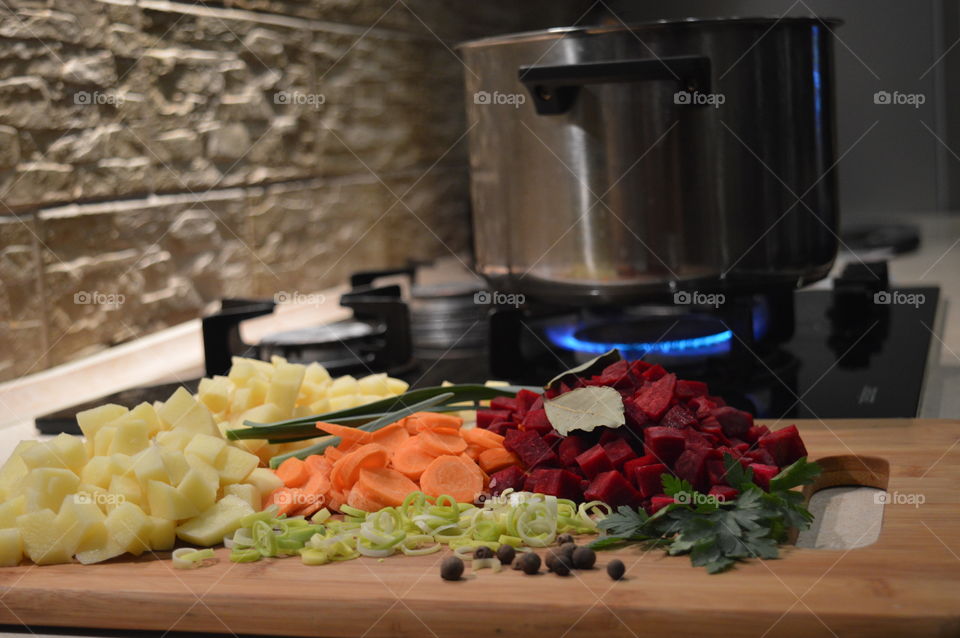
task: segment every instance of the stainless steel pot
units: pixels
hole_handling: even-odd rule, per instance
[[[634,300],[683,288],[701,291],[744,289],[753,291],[806,284],[828,274],[837,250],[837,192],[835,174],[831,23],[817,18],[732,18],[659,22],[626,26],[552,29],[467,42],[458,46],[465,65],[475,252],[478,269],[497,289],[518,291],[549,300],[566,302]]]

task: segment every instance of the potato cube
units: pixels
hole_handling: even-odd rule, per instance
[[[326,412],[330,411],[330,406],[329,399],[324,397],[317,400],[311,403],[309,407],[311,415],[316,414],[322,414]]]
[[[152,438],[159,432],[164,430],[165,426],[161,421],[159,416],[154,406],[147,402],[143,402],[134,407],[130,412],[130,416],[143,421],[148,424],[148,436]]]
[[[69,547],[73,547],[75,552],[89,551],[105,545],[108,539],[107,531],[104,524],[105,516],[96,502],[87,495],[78,494],[65,497],[57,517],[57,523],[64,535],[64,543]]]
[[[305,372],[305,366],[299,364],[279,363],[275,366],[265,402],[275,404],[285,414],[291,414],[293,410]]]
[[[134,456],[132,460],[132,469],[141,485],[145,485],[148,481],[153,480],[165,483],[170,483],[170,477],[166,469],[162,455],[158,446],[150,446]]]
[[[89,438],[87,443],[88,455],[93,456],[103,456],[111,454],[111,447],[117,431],[117,427],[108,425],[100,428],[94,436],[92,442],[92,447]]]
[[[5,498],[10,498],[17,494],[19,494],[22,488],[22,483],[27,474],[29,469],[21,457],[23,452],[31,447],[41,444],[37,441],[28,440],[19,442],[12,452],[10,457],[0,470],[0,488]]]
[[[31,470],[37,468],[51,468],[72,469],[68,467],[66,462],[60,455],[58,450],[53,445],[53,441],[47,441],[31,447],[23,451],[20,457],[27,468]]]
[[[312,362],[306,368],[304,378],[311,383],[323,386],[328,382],[332,381],[331,376],[324,366],[316,362]]]
[[[112,466],[112,473],[115,475],[127,476],[132,478],[135,477],[135,473],[133,469],[133,458],[126,454],[117,453],[110,455]]]
[[[24,482],[25,512],[36,512],[40,510],[47,509],[55,513],[59,510],[61,504],[66,496],[75,493],[79,483],[79,478],[72,471],[62,468],[46,468],[42,467],[30,470]]]
[[[220,456],[215,466],[219,472],[221,485],[242,482],[259,464],[259,459],[257,456],[244,451],[236,447],[228,446]]]
[[[148,539],[149,548],[156,551],[164,551],[172,549],[175,543],[176,538],[175,529],[176,525],[174,521],[152,516],[149,516],[150,529]]]
[[[352,375],[344,375],[333,380],[327,391],[327,396],[331,398],[359,394],[359,386],[357,381]]]
[[[0,528],[8,528],[16,526],[16,518],[25,512],[25,503],[26,497],[21,495],[0,503]]]
[[[23,544],[20,530],[16,527],[0,529],[0,567],[9,567],[18,565],[21,562],[23,554]]]
[[[190,469],[190,466],[183,453],[177,450],[173,450],[162,447],[157,447],[160,454],[171,485],[179,485]]]
[[[181,520],[190,518],[199,514],[200,510],[187,498],[180,493],[178,489],[156,480],[149,480],[146,487],[147,500],[149,504],[149,511],[151,515],[170,520]]]
[[[251,399],[251,390],[248,388],[237,388],[233,393],[229,409],[229,414],[239,414],[254,406],[253,405]]]
[[[119,453],[132,456],[148,447],[150,436],[150,430],[148,425],[145,421],[131,417],[126,417],[114,423],[115,432],[109,448],[111,454]]]
[[[198,468],[194,468],[189,471],[177,487],[178,493],[200,511],[205,510],[214,504],[220,484],[219,477],[215,470],[208,471]]]
[[[87,461],[87,451],[83,441],[80,437],[70,435],[63,432],[49,442],[60,460],[74,473],[79,474]]]
[[[180,387],[174,393],[162,406],[158,412],[161,419],[172,429],[186,430],[195,433],[204,433],[213,436],[220,436],[220,433],[208,409],[198,402],[194,398],[185,388]]]
[[[255,377],[248,382],[247,388],[250,392],[250,402],[253,407],[265,403],[267,393],[269,389],[269,381],[265,378],[259,377]]]
[[[346,395],[328,396],[328,407],[330,412],[338,411],[356,407],[360,404],[359,397],[355,394]]]
[[[230,404],[230,399],[233,388],[233,383],[229,378],[221,376],[215,376],[212,378],[201,378],[198,390],[198,396],[201,402],[206,405],[211,412],[216,413],[222,412],[226,410]]]
[[[40,565],[70,562],[75,547],[67,544],[71,539],[64,538],[64,531],[58,523],[56,515],[51,509],[42,509],[37,511],[27,513],[17,517],[17,527],[21,535],[25,552],[31,560]]]
[[[101,511],[106,514],[109,503],[115,503],[118,499],[117,495],[111,494],[104,488],[94,485],[81,482],[73,496],[78,502],[93,502]]]
[[[145,550],[149,539],[150,525],[150,520],[140,507],[130,502],[120,504],[109,513],[104,521],[111,540],[114,544],[135,555],[139,555]]]
[[[282,420],[285,416],[278,407],[270,403],[266,403],[252,408],[248,410],[241,415],[241,423],[244,421],[250,421],[256,423],[269,423]]]
[[[84,483],[98,486],[104,489],[108,487],[112,476],[114,466],[112,457],[108,456],[93,456],[85,465],[80,474],[80,480]]]
[[[249,360],[239,357],[233,357],[231,368],[227,376],[237,388],[245,387],[250,379],[257,375],[257,371]]]
[[[384,373],[373,374],[363,377],[358,380],[359,393],[381,397],[386,396],[389,392],[389,387],[387,381],[388,376]]]
[[[358,405],[363,405],[375,402],[385,398],[381,396],[369,394],[361,394],[357,396]]]
[[[192,438],[192,434],[184,430],[170,430],[159,432],[156,436],[156,443],[161,447],[173,450],[182,451]]]
[[[389,394],[395,396],[405,393],[409,388],[409,384],[403,380],[390,377],[388,376],[387,383]]]
[[[223,490],[224,495],[234,495],[250,504],[254,511],[259,511],[261,508],[261,499],[259,491],[253,485],[246,483],[238,483],[225,486]]]
[[[249,503],[234,495],[226,495],[198,516],[180,525],[176,530],[178,537],[184,541],[202,546],[210,546],[220,543],[224,537],[236,531],[239,527],[243,518],[255,512]]]
[[[273,471],[268,468],[255,468],[244,481],[254,485],[262,496],[268,495],[276,489],[283,486],[283,482]]]
[[[128,413],[127,408],[114,404],[107,404],[91,409],[77,413],[76,418],[79,426],[88,444],[88,450],[90,449],[89,445],[94,439],[98,431],[104,426]]]
[[[144,501],[142,488],[136,479],[132,477],[124,475],[114,475],[112,479],[107,491],[108,495],[108,499],[105,504],[108,512],[112,512],[116,508],[125,503],[130,503],[140,506]]]
[[[197,456],[209,464],[214,465],[218,457],[227,446],[227,442],[221,437],[216,437],[204,434],[195,434],[184,449],[184,454],[192,454]]]

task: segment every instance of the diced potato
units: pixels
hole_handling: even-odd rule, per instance
[[[150,480],[146,487],[147,500],[149,504],[149,511],[151,515],[170,520],[182,520],[190,518],[199,514],[201,510],[195,506],[193,502],[182,494],[178,489],[156,480]]]
[[[226,448],[219,458],[215,467],[219,471],[221,485],[242,482],[251,472],[255,468],[259,465],[259,458],[255,455],[249,453],[232,446]]]
[[[111,448],[117,431],[117,427],[108,425],[100,428],[94,436],[92,444],[92,448],[89,439],[87,445],[89,455],[103,456],[111,454]]]
[[[271,362],[267,362],[256,359],[250,359],[251,364],[254,366],[263,378],[268,379],[272,376],[274,365],[279,362],[287,362],[284,358],[275,355],[271,358]]]
[[[30,513],[45,509],[48,509],[55,513],[59,510],[61,504],[66,496],[75,493],[79,484],[79,477],[71,471],[63,468],[49,468],[41,467],[30,470],[24,482],[25,511]]]
[[[352,408],[360,405],[359,397],[355,394],[331,396],[328,397],[328,407],[330,412]]]
[[[310,405],[296,405],[291,415],[294,418],[300,418],[310,416],[317,413],[311,411]]]
[[[379,397],[383,397],[389,393],[389,387],[387,381],[388,376],[385,373],[373,374],[363,377],[357,381],[360,394],[374,395]]]
[[[259,452],[268,442],[264,439],[242,439],[233,442],[234,445],[252,454],[258,454]]]
[[[23,461],[21,457],[24,451],[34,446],[39,445],[39,441],[28,440],[20,442],[13,450],[10,457],[0,470],[0,489],[3,493],[5,498],[10,498],[17,494],[19,494],[22,488],[22,483],[27,474],[29,469]]]
[[[226,495],[201,514],[177,527],[176,531],[179,538],[189,543],[193,543],[200,546],[210,546],[220,543],[224,537],[236,531],[239,527],[243,518],[255,512],[249,503],[234,495]]]
[[[220,376],[216,376],[212,378],[204,378],[200,380],[198,391],[198,396],[201,402],[206,405],[211,412],[216,413],[222,412],[229,407],[231,392],[234,384],[226,377]]]
[[[189,471],[177,487],[178,493],[195,507],[198,512],[205,510],[214,504],[220,484],[219,476],[215,471],[207,472],[197,467]]]
[[[124,503],[130,503],[140,506],[144,501],[142,488],[136,479],[132,477],[124,475],[114,475],[109,486],[107,492],[114,497],[110,499],[105,504],[108,511],[112,511]]]
[[[324,366],[320,365],[319,363],[313,362],[306,367],[304,378],[308,382],[322,386],[325,386],[327,382],[332,381],[331,376]]]
[[[184,430],[171,430],[159,432],[156,436],[156,443],[162,447],[173,450],[182,451],[192,438],[192,433]]]
[[[7,500],[0,504],[0,528],[8,528],[16,526],[16,518],[25,512],[25,502],[26,498],[23,494],[14,498]]]
[[[146,548],[146,544],[149,540],[150,526],[150,520],[140,507],[130,502],[126,502],[119,505],[110,512],[104,521],[112,543],[135,555],[140,555]]]
[[[52,468],[73,469],[68,467],[66,461],[61,457],[57,448],[53,446],[53,441],[47,441],[31,447],[25,450],[21,453],[20,457],[27,468],[31,470],[37,468]]]
[[[282,412],[275,404],[267,403],[251,408],[242,414],[240,421],[249,421],[257,423],[271,423],[283,419],[285,415]]]
[[[37,511],[27,513],[17,517],[17,527],[21,536],[25,553],[31,560],[39,565],[62,563],[69,563],[76,547],[67,544],[71,539],[66,538],[57,520],[56,514],[51,509],[42,509]]]
[[[80,437],[70,435],[65,433],[61,433],[50,442],[51,447],[54,449],[59,459],[73,472],[79,474],[87,461],[87,451],[83,441]]]
[[[109,448],[111,454],[119,453],[132,456],[148,447],[150,435],[150,430],[148,425],[145,421],[131,417],[124,417],[113,425],[115,432]]]
[[[150,528],[148,538],[149,549],[160,551],[164,551],[172,549],[175,543],[176,538],[175,529],[175,521],[165,519],[150,515],[149,520]]]
[[[383,399],[384,397],[376,395],[368,394],[357,395],[357,405],[363,405],[377,401]]]
[[[167,483],[172,482],[168,473],[159,447],[155,446],[150,446],[133,457],[132,468],[139,482],[143,485],[152,480]]]
[[[223,491],[225,495],[234,495],[250,504],[251,508],[255,511],[261,510],[261,499],[259,491],[253,485],[246,483],[238,483],[225,486]]]
[[[81,482],[73,496],[78,502],[93,502],[105,514],[108,510],[108,504],[115,503],[120,499],[116,494],[110,494],[106,489],[99,486]]]
[[[207,408],[196,401],[192,395],[184,388],[180,387],[174,393],[162,406],[158,412],[159,416],[172,429],[186,430],[195,433],[204,433],[213,436],[220,436],[220,432]]]
[[[20,530],[17,527],[0,529],[0,567],[9,567],[18,565],[21,561],[23,556],[23,544]]]
[[[108,539],[107,531],[104,523],[105,517],[99,506],[90,498],[81,498],[79,494],[68,496],[64,499],[57,517],[57,525],[63,532],[66,546],[74,548],[74,552],[80,552],[92,550],[105,545]]]
[[[276,405],[285,414],[291,414],[293,410],[305,372],[305,366],[298,364],[291,364],[283,362],[275,364],[274,373],[266,397],[266,402]]]
[[[388,389],[390,394],[396,396],[405,393],[409,388],[409,384],[402,380],[390,377],[388,377],[387,382]]]
[[[305,380],[301,384],[297,398],[296,405],[308,405],[321,398],[325,398],[326,394],[325,388]]]
[[[114,404],[107,404],[91,409],[77,413],[76,418],[79,426],[88,443],[88,452],[92,451],[91,443],[95,438],[97,433],[102,427],[128,413],[127,408]]]
[[[249,381],[247,387],[250,392],[250,401],[252,406],[256,406],[265,403],[267,394],[269,387],[269,383],[266,378],[256,377]]]
[[[251,396],[251,390],[248,388],[239,388],[234,391],[229,408],[229,412],[232,414],[239,414],[253,407]]]
[[[108,539],[105,544],[94,549],[76,553],[76,558],[80,563],[85,565],[97,563],[111,559],[126,553],[126,549],[109,537],[110,531],[108,527]]]
[[[143,402],[135,407],[130,411],[130,416],[143,421],[148,425],[149,436],[153,437],[159,432],[164,430],[165,426],[161,421],[159,416],[154,406],[146,402]]]
[[[359,393],[359,386],[357,381],[352,375],[344,375],[333,380],[328,389],[327,394],[329,398],[340,397],[350,395],[354,395]]]
[[[158,449],[160,454],[171,485],[179,485],[191,468],[184,455],[180,451],[159,447]]]
[[[110,480],[113,475],[114,463],[112,457],[108,456],[93,456],[85,465],[80,474],[80,480],[84,483],[98,486],[105,489],[109,486]]]
[[[187,445],[184,449],[184,453],[196,455],[208,463],[214,465],[218,457],[227,446],[227,442],[222,437],[216,437],[204,434],[196,434]]]
[[[322,414],[326,412],[330,411],[330,403],[328,398],[321,398],[309,405],[311,415],[314,414]]]
[[[133,458],[127,454],[115,453],[110,456],[113,468],[111,472],[115,475],[120,475],[134,477],[135,473],[133,469]]]
[[[254,485],[262,496],[266,496],[279,487],[283,486],[283,482],[273,471],[268,468],[255,468],[244,481]]]
[[[227,376],[238,388],[246,387],[249,380],[257,375],[257,371],[249,359],[238,357],[232,357],[232,364]]]

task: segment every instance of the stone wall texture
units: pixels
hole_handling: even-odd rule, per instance
[[[469,38],[576,22],[588,4],[550,0],[489,0],[482,2],[420,0],[228,0],[204,2],[152,0],[6,0],[0,3],[0,381],[28,374],[203,314],[222,296],[271,296],[278,291],[312,291],[341,281],[352,268],[386,266],[468,250],[469,237],[462,66],[452,49],[456,42]]]

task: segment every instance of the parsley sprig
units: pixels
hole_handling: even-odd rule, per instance
[[[682,502],[671,503],[651,516],[643,510],[622,506],[598,523],[605,535],[590,545],[598,550],[626,543],[637,542],[664,547],[670,555],[689,554],[693,565],[714,573],[725,571],[737,562],[751,558],[773,559],[779,557],[778,545],[785,541],[790,528],[806,529],[813,517],[803,504],[803,495],[792,488],[811,483],[821,470],[819,466],[802,458],[785,468],[770,481],[769,491],[764,491],[754,483],[752,470],[744,467],[728,453],[723,457],[728,483],[741,492],[735,500],[721,501],[696,492],[690,483],[670,474],[662,474],[664,493]]]

